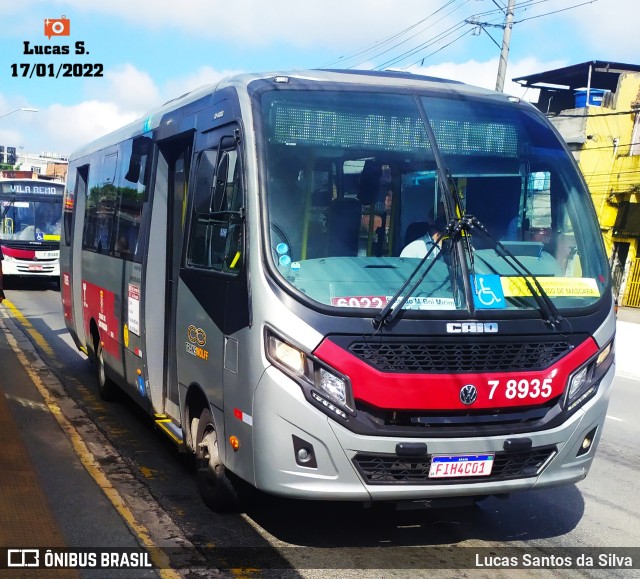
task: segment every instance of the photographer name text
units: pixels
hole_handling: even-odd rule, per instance
[[[581,568],[598,569],[607,569],[634,568],[633,556],[619,555],[612,553],[601,553],[597,555],[580,554],[576,555],[536,555],[529,553],[518,555],[503,556],[499,555],[475,555],[475,567],[480,568],[533,568],[556,569],[564,568],[571,569]]]
[[[31,78],[40,78],[44,77],[53,78],[76,77],[104,77],[104,65],[100,63],[64,62],[60,63],[46,62],[23,62],[10,64],[12,77]],[[23,41],[23,56],[62,56],[66,55],[85,56],[89,55],[84,42],[80,40],[71,45],[49,45],[33,44],[29,41]]]

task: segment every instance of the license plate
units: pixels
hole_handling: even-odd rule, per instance
[[[43,266],[41,265],[30,265],[28,268],[29,271],[43,271]]]
[[[494,461],[494,454],[485,454],[481,455],[433,455],[429,473],[429,478],[474,477],[481,476],[487,476],[491,474]]]

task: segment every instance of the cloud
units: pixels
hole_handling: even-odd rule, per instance
[[[30,137],[30,147],[52,149],[62,154],[67,154],[90,141],[132,122],[168,100],[207,84],[214,84],[224,77],[241,72],[236,70],[220,70],[204,66],[187,75],[171,79],[159,88],[145,72],[137,70],[133,65],[126,64],[107,75],[106,82],[100,91],[101,98],[91,98],[72,106],[52,105],[39,113],[38,135]],[[432,66],[414,67],[410,69],[413,73],[456,80],[490,89],[495,87],[498,63],[497,58],[484,61],[471,60],[463,63],[450,62]],[[536,102],[537,93],[512,82],[512,78],[561,67],[571,63],[562,60],[543,62],[533,57],[509,61],[504,92]],[[11,136],[11,142],[20,142],[21,135],[4,131],[0,136],[5,142]]]
[[[636,63],[638,59],[638,17],[638,0],[597,0],[589,4],[567,12],[560,17],[561,21],[565,23],[565,28],[572,30],[573,34],[583,46],[591,47],[591,54],[583,60],[607,60],[612,59],[619,62]]]
[[[40,127],[42,134],[41,143],[49,143],[47,150],[51,150],[52,145],[56,148],[55,152],[68,155],[74,150],[87,143],[135,120],[138,116],[136,112],[122,110],[119,105],[112,102],[89,100],[73,106],[64,106],[56,104],[48,108],[43,116],[44,121]]]
[[[468,84],[490,89],[495,89],[498,67],[498,58],[481,62],[474,60],[461,63],[450,62],[431,66],[415,67],[410,68],[413,73],[460,81]],[[512,79],[542,71],[551,70],[565,66],[570,63],[562,60],[547,62],[541,62],[533,56],[507,63],[506,80],[504,88],[505,93],[536,102],[537,98],[536,92],[525,88],[511,80]]]
[[[134,65],[127,63],[114,69],[105,71],[105,78],[107,82],[107,90],[101,93],[103,100],[116,102],[121,109],[137,110],[141,113],[156,105],[161,101],[162,97],[158,88],[148,73],[138,70]]]
[[[2,115],[2,119],[0,119],[0,145],[5,147],[12,146],[19,148],[30,144],[30,140],[27,136],[32,132],[38,130],[39,121],[38,117],[40,113],[16,111],[23,107],[34,107],[23,96],[19,99],[7,98],[0,93],[0,115]]]
[[[218,83],[223,78],[231,75],[238,74],[245,71],[237,70],[217,70],[209,66],[202,66],[191,74],[181,77],[173,78],[166,82],[163,88],[164,101],[174,98],[205,85]]]
[[[428,15],[443,6],[441,0],[403,0],[400,7],[395,0],[377,0],[375,4],[368,0],[325,0],[318,2],[295,3],[290,0],[273,0],[266,2],[251,0],[236,0],[232,3],[222,0],[189,0],[178,5],[172,0],[111,0],[107,2],[88,2],[84,0],[67,0],[58,4],[69,11],[101,14],[106,21],[112,17],[151,29],[183,32],[203,38],[229,41],[246,46],[259,46],[271,43],[291,44],[297,46],[328,46],[338,43],[342,46],[374,42],[376,38],[382,39]],[[393,30],[389,30],[388,14],[393,14]],[[456,15],[456,21],[465,15]]]

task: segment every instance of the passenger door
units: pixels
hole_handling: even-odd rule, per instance
[[[188,229],[184,265],[181,271],[178,290],[176,334],[178,374],[180,383],[186,387],[196,383],[202,387],[212,405],[222,411],[224,399],[223,389],[227,336],[240,322],[243,326],[249,315],[245,268],[245,231],[244,206],[245,200],[242,156],[238,128],[233,125],[215,131],[208,140],[211,147],[203,150],[197,155],[190,209],[190,224]],[[237,372],[236,363],[232,362],[232,369]]]
[[[142,297],[145,343],[146,364],[145,373],[148,378],[154,411],[164,412],[179,420],[179,395],[176,359],[176,339],[175,328],[178,297],[178,277],[185,220],[188,182],[193,136],[190,134],[159,142],[155,171],[152,220],[149,226],[148,246]]]

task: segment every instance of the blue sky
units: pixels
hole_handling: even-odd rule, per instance
[[[0,0],[0,145],[15,146],[28,153],[53,152],[69,155],[74,149],[137,118],[166,100],[235,72],[302,69],[323,67],[372,69],[394,68],[454,79],[490,88],[495,86],[504,17],[507,0],[325,0],[309,3],[286,0],[171,0]],[[505,92],[529,98],[511,78],[595,59],[638,64],[636,0],[516,0]],[[104,76],[81,78],[48,76],[76,64],[102,64]],[[59,19],[64,15],[69,21],[69,36],[45,36],[45,19]],[[470,19],[493,24],[474,36]],[[62,48],[68,45],[70,54],[37,54]],[[88,54],[74,55],[76,42],[82,42]],[[39,113],[21,111],[1,116],[20,107],[38,108]],[[24,64],[31,77],[22,78]]]

